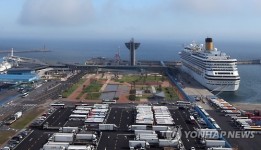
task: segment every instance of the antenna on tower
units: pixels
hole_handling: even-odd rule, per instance
[[[11,48],[11,57],[15,56],[13,55],[14,51],[13,53],[13,48]]]
[[[120,59],[121,61],[120,56],[120,45],[118,48],[118,51],[115,55],[115,60],[116,64],[120,65],[118,64],[120,64]]]
[[[120,45],[118,48],[118,54],[120,57]]]

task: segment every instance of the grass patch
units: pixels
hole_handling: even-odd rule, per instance
[[[62,97],[66,98],[70,95],[81,85],[85,82],[85,79],[80,79],[79,82],[76,83],[71,86],[70,88],[66,90],[62,93]]]
[[[90,85],[83,90],[84,93],[95,92],[99,92],[100,88],[101,90],[102,84],[98,81],[94,81],[90,83]]]
[[[164,77],[158,76],[148,76],[142,75],[144,76],[138,75],[133,75],[129,76],[123,76],[122,79],[118,79],[114,81],[120,82],[123,83],[121,82],[126,82],[131,83],[135,81],[136,82],[145,82],[143,83],[150,82],[155,82],[162,81],[166,80],[166,77],[162,76]]]
[[[85,88],[83,90],[78,96],[81,96],[86,93],[88,94],[86,96],[85,99],[95,100],[99,99],[100,95],[102,94],[100,93],[99,92],[102,86],[101,82],[97,80],[95,80],[93,81]]]
[[[84,98],[86,99],[95,100],[99,99],[99,98],[101,94],[102,93],[88,93],[86,97]]]
[[[167,87],[163,88],[163,90],[165,95],[165,99],[168,100],[175,100],[179,99],[178,95],[177,94],[172,87]]]
[[[14,131],[1,131],[0,134],[0,145],[1,145],[11,138],[14,134],[15,135],[16,132]]]
[[[147,99],[153,96],[152,94],[143,94],[141,98],[140,96],[140,99],[145,99],[146,98]]]
[[[44,111],[43,109],[36,109],[38,110],[34,110],[29,112],[25,114],[23,114],[23,116],[12,124],[11,127],[17,129],[22,129],[26,127],[26,125],[27,125],[32,121]]]

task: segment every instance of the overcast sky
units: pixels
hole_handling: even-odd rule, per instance
[[[83,39],[128,39],[132,37],[138,38],[149,39],[175,40],[178,39],[202,39],[207,36],[219,39],[233,39],[260,40],[261,32],[261,0],[167,0],[0,0],[0,38],[47,38],[62,39],[66,38]]]

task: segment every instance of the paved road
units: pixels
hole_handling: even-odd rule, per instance
[[[111,108],[110,113],[109,115],[106,123],[109,124],[115,124],[118,128],[119,126],[119,130],[128,130],[128,126],[134,123],[134,110],[133,112],[132,108]]]
[[[191,149],[189,148],[194,147],[198,149],[200,148],[197,148],[201,146],[198,142],[196,138],[193,138],[189,136],[188,138],[184,135],[186,135],[185,132],[189,133],[187,132],[195,131],[195,128],[199,128],[200,127],[196,124],[191,124],[186,122],[186,121],[189,117],[190,116],[188,111],[187,110],[183,110],[175,108],[169,108],[170,111],[176,125],[181,125],[182,129],[182,134],[181,139],[186,149]]]
[[[49,117],[44,121],[45,122],[43,123],[48,122],[49,126],[56,127],[60,127],[64,126],[64,124],[68,121],[69,117],[71,114],[73,110],[73,108],[71,107],[67,107],[69,108],[65,108],[63,109],[61,108],[57,110]]]
[[[38,150],[43,147],[43,146],[47,141],[49,136],[50,138],[51,134],[52,133],[45,132],[41,130],[34,130],[30,135],[23,140],[23,142],[18,145],[15,149],[16,150]]]

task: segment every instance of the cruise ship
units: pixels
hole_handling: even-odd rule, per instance
[[[191,44],[185,47],[183,51],[179,53],[181,57],[182,66],[182,70],[190,75],[201,84],[211,91],[234,91],[238,90],[240,82],[240,78],[237,67],[237,59],[233,59],[225,53],[220,51],[215,48],[213,43],[212,38],[205,38],[205,46],[202,44],[199,45],[194,42]]]
[[[0,73],[1,73],[7,70],[8,68],[9,70],[12,66],[12,64],[4,60],[4,62],[3,60],[0,64]]]

